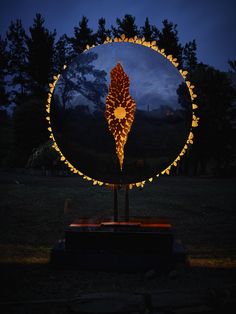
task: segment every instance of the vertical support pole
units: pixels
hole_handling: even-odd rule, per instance
[[[128,222],[129,220],[129,187],[128,183],[125,187],[125,221]]]
[[[117,191],[117,187],[115,184],[113,187],[113,193],[114,199],[113,197],[114,203],[113,202],[114,206],[113,204],[114,208],[113,206],[114,213],[114,222],[118,222],[118,202]]]

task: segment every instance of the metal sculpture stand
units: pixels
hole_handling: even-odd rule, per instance
[[[114,185],[113,188],[113,206],[114,218],[114,222],[118,222],[119,220],[119,216],[118,199],[118,189],[116,185]],[[127,185],[125,185],[125,202],[124,211],[125,221],[128,222],[129,222],[130,217],[129,208],[129,186]]]
[[[185,262],[185,252],[181,244],[175,241],[172,226],[167,219],[162,218],[138,217],[130,216],[129,203],[129,187],[125,185],[124,216],[119,217],[118,200],[118,186],[113,186],[113,197],[114,215],[113,219],[100,220],[99,218],[95,219],[78,219],[68,226],[65,231],[65,239],[58,242],[51,252],[51,265],[55,267],[65,268],[66,267],[80,269],[110,271],[146,271],[154,268],[158,270],[169,269],[173,267],[176,263]]]
[[[118,199],[117,186],[114,185],[113,188],[114,205],[113,209],[114,211],[114,222],[118,222],[119,217],[118,206]]]
[[[129,219],[129,187],[130,186],[126,185],[125,190],[125,221],[127,221],[128,223]]]

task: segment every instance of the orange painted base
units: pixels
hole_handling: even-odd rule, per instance
[[[115,222],[111,219],[101,220],[103,219],[95,218],[83,218],[77,219],[72,223],[68,226],[71,228],[86,227],[98,227],[96,228],[108,226],[110,227],[113,226],[117,226],[122,227],[120,226],[129,227],[149,228],[153,228],[170,230],[172,227],[171,223],[166,219],[162,218],[137,217],[132,217],[130,218],[132,219],[127,222],[123,220],[119,221],[120,222]]]

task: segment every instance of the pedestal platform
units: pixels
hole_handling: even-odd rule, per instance
[[[145,217],[130,217],[130,222],[123,221],[115,222],[110,219],[103,220],[95,219],[78,219],[68,226],[65,232],[65,239],[58,242],[51,252],[51,265],[57,267],[70,267],[87,270],[118,271],[146,271],[151,269],[168,268],[172,268],[176,263],[185,261],[185,252],[181,244],[175,241],[171,224],[165,219],[161,219]]]

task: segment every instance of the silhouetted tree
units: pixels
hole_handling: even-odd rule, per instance
[[[58,83],[57,98],[61,103],[63,110],[70,106],[72,98],[79,93],[86,98],[94,103],[96,109],[100,111],[103,107],[102,97],[104,97],[108,91],[106,81],[106,71],[96,69],[93,63],[97,58],[99,56],[93,52],[89,52],[81,55],[78,61],[74,63],[68,68],[66,72],[63,72]]]
[[[184,48],[183,49],[183,67],[189,71],[190,72],[194,71],[197,65],[197,61],[196,50],[197,49],[196,42],[197,41],[193,40],[185,44]]]
[[[182,52],[183,48],[179,42],[177,27],[177,25],[170,22],[166,19],[161,23],[163,23],[163,27],[161,31],[158,31],[158,46],[161,48],[165,49],[166,54],[168,55],[172,55],[176,58],[177,58],[179,63],[179,67],[183,66],[182,65]]]
[[[107,85],[106,82],[106,72],[104,71],[93,68],[92,72],[94,79],[91,81],[86,81],[85,85],[88,91],[86,98],[92,101],[95,105],[95,109],[98,111],[103,111],[105,107],[102,98],[107,95],[108,91]]]
[[[30,92],[35,95],[45,95],[48,87],[47,88],[48,84],[51,80],[53,72],[53,63],[54,47],[54,43],[56,32],[49,32],[49,30],[44,27],[44,20],[41,14],[36,14],[33,25],[30,29],[30,37],[27,37],[28,55],[28,64],[29,86]]]
[[[106,38],[111,36],[111,31],[108,29],[106,29],[106,22],[104,18],[100,18],[98,22],[98,29],[96,35],[96,41],[98,44],[102,44],[106,39]]]
[[[147,17],[139,32],[134,16],[127,14],[121,19],[116,18],[116,25],[111,27],[111,30],[107,29],[104,17],[99,19],[97,32],[93,35],[93,30],[88,27],[88,20],[84,15],[79,22],[79,26],[74,28],[74,35],[71,39],[65,35],[61,36],[54,46],[56,32],[50,32],[44,25],[44,19],[40,14],[36,14],[29,36],[26,35],[20,20],[12,22],[7,33],[7,40],[0,39],[0,106],[6,107],[9,103],[6,79],[13,90],[11,101],[21,105],[16,107],[13,117],[13,123],[5,110],[0,110],[0,135],[9,140],[0,142],[0,160],[6,155],[6,143],[12,143],[13,135],[7,131],[13,126],[14,134],[14,146],[15,164],[24,166],[33,150],[44,144],[48,138],[44,112],[45,98],[53,73],[61,71],[64,64],[68,64],[77,55],[84,51],[87,45],[92,45],[96,43],[102,43],[111,33],[116,37],[124,34],[128,37],[143,36],[149,41],[157,40],[159,48],[164,48],[167,54],[171,54],[179,59],[180,67],[185,66],[190,73],[189,79],[197,88],[199,111],[200,121],[199,126],[196,130],[195,142],[190,153],[190,162],[199,168],[200,163],[203,172],[208,162],[213,159],[217,162],[218,168],[223,167],[232,154],[233,140],[232,123],[232,102],[235,98],[235,91],[231,85],[227,75],[209,66],[197,63],[196,52],[196,44],[195,40],[188,42],[183,48],[179,42],[177,25],[164,19],[161,32],[155,26],[151,25]],[[86,55],[82,54],[79,62],[74,64],[74,73],[67,71],[63,71],[57,87],[62,92],[57,101],[63,102],[64,109],[69,106],[72,99],[78,93],[94,103],[95,109],[100,110],[104,108],[103,100],[107,92],[106,73],[95,68],[93,62],[97,56],[89,51]],[[187,115],[190,102],[187,88],[184,83],[178,90],[179,100]],[[230,60],[229,63],[233,76],[236,71],[236,60]],[[7,42],[9,43],[7,51]]]
[[[123,33],[127,38],[131,38],[137,35],[139,35],[139,33],[137,25],[135,23],[135,17],[131,15],[127,14],[126,14],[122,20],[118,18],[116,20],[117,28],[113,26],[111,27],[112,31],[114,37],[120,37]]]
[[[69,40],[69,39],[66,34],[65,34],[61,36],[56,43],[55,47],[54,60],[54,64],[55,72],[57,73],[61,73],[62,70],[64,65],[66,65],[70,63],[73,57],[73,49]]]
[[[70,104],[74,94],[74,90],[76,90],[76,88],[75,83],[73,79],[75,75],[75,74],[71,68],[71,67],[65,71],[62,72],[60,78],[60,79],[57,83],[57,89],[54,94],[54,98],[57,103],[60,103],[63,110],[64,111]]]
[[[11,147],[13,139],[12,124],[11,118],[8,113],[7,108],[10,103],[9,99],[9,95],[6,88],[7,86],[6,77],[8,73],[8,54],[6,49],[7,45],[7,39],[2,39],[0,35],[0,166],[4,166],[7,164],[7,160],[9,156],[10,147]]]
[[[52,147],[52,143],[50,139],[49,141],[40,145],[35,149],[34,149],[27,162],[26,168],[38,168],[42,170],[44,170],[44,174],[48,174],[48,170],[50,174],[55,174],[54,170],[56,170],[56,173],[58,173],[58,170],[63,170],[67,172],[68,172],[68,168],[64,165],[66,164],[61,163],[59,155],[56,152]]]
[[[40,14],[36,14],[33,25],[30,29],[30,35],[26,37],[27,53],[27,70],[28,80],[27,89],[28,95],[21,103],[21,105],[16,107],[14,111],[13,118],[14,139],[13,154],[15,157],[14,164],[18,166],[25,166],[29,156],[34,148],[48,140],[47,125],[45,121],[45,104],[48,87],[48,83],[51,81],[53,73],[53,62],[55,31],[53,33],[48,31],[44,26],[44,19]]]
[[[88,20],[84,15],[79,23],[79,27],[74,27],[74,37],[70,38],[70,40],[73,46],[74,52],[74,56],[75,56],[80,53],[81,53],[85,50],[87,45],[91,46],[91,45],[95,44],[95,37],[93,34],[93,30],[88,27]]]
[[[228,63],[230,66],[230,71],[235,72],[236,74],[236,60],[229,60]]]
[[[29,157],[34,149],[35,149],[40,145],[44,143],[48,140],[47,124],[45,120],[45,112],[44,103],[41,98],[32,96],[20,105],[22,106],[16,107],[13,118],[14,132],[15,136],[14,143],[14,149],[13,154],[15,157],[14,164],[17,166],[25,166]]]
[[[8,69],[8,54],[6,49],[7,43],[7,41],[1,38],[1,35],[0,37],[0,108],[1,106],[6,107],[9,103],[8,98],[8,94],[6,90],[6,77]]]
[[[231,80],[232,84],[234,88],[235,94],[236,96],[236,60],[229,60],[228,62],[230,66],[230,70],[228,74],[228,75]],[[233,104],[232,108],[230,109],[230,113],[232,128],[233,129],[232,136],[234,138],[236,138],[236,100]],[[235,158],[236,156],[236,140],[234,143],[234,152],[233,154]]]
[[[192,160],[196,174],[197,168],[203,175],[206,171],[206,167],[210,161],[214,161],[218,172],[227,165],[232,154],[234,140],[232,136],[232,129],[230,111],[232,107],[232,103],[235,98],[235,92],[230,80],[226,74],[202,63],[197,65],[195,71],[191,73],[190,80],[196,87],[196,92],[198,96],[197,101],[199,108],[197,114],[200,118],[199,126],[195,131],[195,139],[191,150],[192,154]],[[184,108],[186,105],[187,98],[182,93],[188,93],[186,87],[185,90],[179,90],[179,99]]]
[[[192,112],[191,99],[188,88],[185,82],[184,82],[180,84],[177,90],[178,100],[178,101],[183,109],[185,114],[186,118],[189,117],[189,113],[191,113]]]
[[[13,140],[13,134],[12,121],[11,117],[7,112],[7,110],[1,109],[0,110],[0,167],[5,166],[6,166],[9,161],[9,153],[12,146]]]
[[[144,26],[141,27],[140,35],[141,35],[146,38],[145,39],[146,41],[150,41],[151,42],[157,40],[158,31],[156,26],[152,25],[150,25],[148,17],[147,16],[145,22]]]
[[[21,103],[24,98],[26,93],[27,79],[26,67],[27,65],[27,57],[26,36],[25,31],[22,25],[21,20],[17,19],[15,22],[11,22],[7,34],[9,53],[9,73],[11,77],[9,85],[13,88],[11,92],[12,97],[11,101],[18,105]]]

